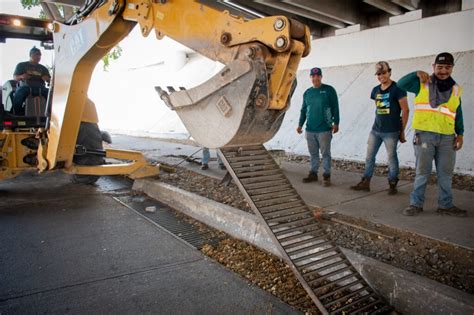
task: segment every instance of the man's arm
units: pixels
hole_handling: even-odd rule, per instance
[[[456,138],[454,148],[457,151],[461,149],[463,145],[463,137],[464,129],[463,120],[463,116],[461,104],[461,100],[460,99],[460,104],[456,111],[455,128]]]
[[[420,89],[420,78],[418,75],[418,71],[407,74],[403,77],[397,82],[397,86],[402,90],[416,94],[418,94]]]
[[[296,130],[298,134],[301,134],[302,132],[302,128],[305,122],[307,117],[306,118],[307,105],[305,99],[306,92],[303,96],[303,102],[302,107],[300,111],[300,116],[298,126]]]
[[[402,143],[406,142],[405,134],[405,130],[409,117],[409,108],[407,98],[405,95],[403,98],[399,99],[399,103],[402,113],[402,120],[401,118],[402,125],[400,135],[400,142]]]
[[[46,82],[50,82],[51,77],[48,69],[44,66],[42,66],[42,77],[41,75],[42,80]]]
[[[339,124],[340,120],[339,111],[339,106],[338,99],[336,91],[332,86],[331,88],[330,99],[331,113],[332,111],[333,121],[332,132],[336,134],[339,130]]]

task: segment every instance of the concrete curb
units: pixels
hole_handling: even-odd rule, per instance
[[[474,314],[474,297],[469,294],[434,281],[394,267],[346,249],[342,250],[355,267],[372,287],[385,297],[397,310],[405,314]],[[142,192],[155,199],[195,219],[224,232],[235,238],[245,241],[281,258],[280,252],[273,244],[265,229],[254,215],[167,184],[151,180],[141,179],[134,182],[133,189]]]

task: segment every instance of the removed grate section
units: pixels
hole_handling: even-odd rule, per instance
[[[169,208],[149,198],[142,196],[124,196],[120,197],[113,197],[116,200],[145,217],[173,235],[186,242],[186,243],[199,250],[206,244],[216,246],[222,238],[221,238],[214,232],[203,226],[197,226],[185,221],[183,216],[178,214]],[[145,208],[154,208],[154,212],[147,212]]]
[[[222,159],[228,171],[255,213],[265,223],[264,225],[285,258],[288,264],[300,282],[316,305],[323,314],[384,314],[392,311],[392,307],[365,282],[341,251],[329,239],[319,222],[314,218],[313,214],[299,195],[263,145],[253,145],[241,147],[227,147],[220,150]]]

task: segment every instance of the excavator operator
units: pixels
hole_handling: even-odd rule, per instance
[[[13,75],[15,80],[20,82],[19,87],[15,92],[13,100],[13,108],[15,115],[25,115],[25,109],[23,105],[26,99],[29,95],[36,96],[42,96],[47,98],[48,94],[48,90],[45,86],[45,82],[50,82],[51,77],[47,68],[39,63],[41,59],[41,53],[40,49],[34,47],[29,51],[30,60],[25,62],[20,62],[16,67]]]

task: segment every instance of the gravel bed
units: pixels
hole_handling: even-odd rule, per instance
[[[361,254],[426,277],[472,294],[474,293],[474,253],[470,250],[389,227],[337,214],[332,220],[320,220],[325,226],[329,236],[337,245],[351,249]],[[228,205],[251,213],[251,209],[236,186],[232,183],[228,186],[221,185],[219,180],[195,173],[183,168],[178,168],[176,173],[172,174],[161,173],[160,177],[161,181]]]
[[[219,241],[218,246],[205,245],[201,251],[257,286],[274,295],[286,303],[307,314],[320,314],[318,310],[291,270],[290,267],[279,258],[273,255],[263,251],[245,242],[229,238]]]

